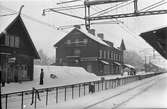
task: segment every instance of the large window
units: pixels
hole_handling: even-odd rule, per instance
[[[8,46],[9,46],[9,36],[7,35],[5,35],[5,45]]]
[[[19,36],[18,38],[16,35],[15,40],[15,47],[18,48],[19,48],[20,42]]]
[[[19,48],[20,44],[20,38],[18,36],[10,35],[2,35],[0,43],[0,45],[14,47]]]
[[[11,36],[9,37],[10,41],[10,47],[14,47],[14,36]]]

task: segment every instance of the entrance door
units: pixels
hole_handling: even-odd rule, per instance
[[[7,70],[8,68],[7,75],[7,82],[13,82],[14,81],[15,71],[15,65],[13,64],[8,64]]]

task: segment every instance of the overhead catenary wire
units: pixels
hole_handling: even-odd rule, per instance
[[[146,7],[142,9],[139,10],[142,11],[149,9],[147,8],[151,8],[151,7],[163,2],[164,1],[166,0],[162,0],[158,2],[157,2]]]
[[[94,16],[95,15],[103,12],[116,7],[117,6],[114,6],[107,8],[98,12],[92,14],[91,16]],[[119,5],[123,4],[125,3],[119,3]]]
[[[99,16],[103,15],[110,12],[124,7],[134,2],[132,0],[131,2],[125,3],[119,6],[119,4],[115,6],[117,7],[114,8],[109,10],[98,15]]]
[[[9,16],[17,14],[18,13],[11,13],[9,14],[4,14],[0,15],[0,17]]]
[[[163,2],[163,3],[155,5],[156,6],[151,7],[145,11],[148,11],[152,9],[156,8],[163,5],[167,3],[167,2]]]
[[[26,14],[23,14],[22,12],[22,16],[32,21],[43,25],[51,28],[57,30],[61,30],[65,32],[66,33],[68,32],[64,30],[63,30],[58,27],[56,27],[53,25],[48,23],[35,18]],[[6,9],[7,10],[12,11],[10,12],[15,12],[17,15],[18,13],[16,10],[8,8],[8,7],[1,5],[0,6]]]

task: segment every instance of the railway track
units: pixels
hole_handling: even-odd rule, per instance
[[[120,103],[119,103],[116,105],[110,108],[113,109],[117,109],[118,107],[131,100],[142,93],[146,91],[154,85],[160,78],[159,78],[160,77],[156,78],[158,77],[154,78],[150,80],[145,81],[145,82],[140,84],[136,86],[120,92],[114,95],[99,101],[93,103],[83,108],[84,109],[90,109],[97,106],[98,105],[110,100],[120,96],[124,94],[134,90],[143,86],[150,83],[150,82],[154,82],[153,83],[145,88],[141,91],[132,96],[125,100]],[[163,78],[161,78],[161,79],[165,79]]]

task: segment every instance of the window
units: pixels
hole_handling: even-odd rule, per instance
[[[104,51],[104,58],[106,58],[106,51]]]
[[[85,44],[89,43],[88,42],[88,39],[84,39],[83,42]]]
[[[9,46],[9,36],[7,34],[5,37],[5,45],[8,46]]]
[[[16,36],[15,39],[15,47],[19,48],[20,42],[20,40],[18,36]]]
[[[115,54],[115,59],[118,60],[118,54]]]
[[[110,59],[110,51],[108,51],[108,59]]]
[[[14,36],[10,36],[10,47],[14,47]]]
[[[79,43],[79,39],[77,37],[75,40],[75,43],[79,44],[77,43]]]
[[[102,58],[103,52],[102,50],[99,50],[99,57]]]
[[[111,58],[113,58],[113,52],[111,50],[110,57]]]
[[[80,49],[74,49],[74,55],[76,56],[80,56]]]
[[[66,42],[69,46],[71,44],[71,40],[67,40],[67,42]]]

